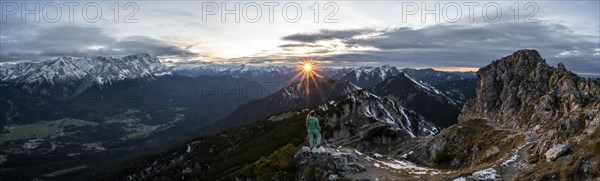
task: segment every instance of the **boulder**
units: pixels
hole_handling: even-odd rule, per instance
[[[551,162],[557,159],[557,158],[561,156],[568,151],[568,149],[566,145],[562,144],[555,144],[554,146],[547,151],[545,153],[545,157],[546,155],[547,162]]]
[[[337,180],[345,175],[355,173],[366,171],[366,169],[363,165],[359,163],[359,159],[357,153],[352,150],[341,148],[339,149],[331,145],[324,145],[323,147],[312,149],[303,146],[294,156],[296,163],[296,180]]]

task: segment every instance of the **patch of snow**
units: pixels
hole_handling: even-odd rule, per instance
[[[357,150],[354,150],[355,154],[356,152],[357,154],[363,156],[361,155],[365,155]]]
[[[493,168],[487,168],[489,169],[482,170],[475,172],[471,175],[471,178],[477,180],[492,180],[497,178],[497,171]]]
[[[411,162],[392,159],[388,161],[376,160],[374,160],[375,162],[392,169],[400,170],[404,170],[408,172],[409,174],[426,175],[439,174],[440,172],[441,171],[435,169],[419,166]]]
[[[29,140],[25,143],[24,143],[22,147],[29,150],[37,148],[43,141],[43,139],[32,139],[30,140]]]
[[[408,131],[407,131],[411,137],[411,138],[415,138],[416,136],[412,133],[411,126],[412,128],[411,123],[411,122],[409,118],[404,111],[404,108],[401,107],[399,110],[399,111],[403,116],[405,119],[406,124],[407,122],[406,129],[408,129]]]
[[[399,157],[405,159],[406,159],[408,155],[412,154],[414,152],[412,151],[409,152],[404,154]]]
[[[451,181],[466,181],[466,178],[462,177],[458,177],[460,178],[456,178]]]
[[[311,149],[312,152],[317,153],[323,153],[327,151],[324,147],[320,146],[321,147]]]
[[[518,159],[519,155],[520,154],[518,154],[520,150],[524,148],[526,145],[530,143],[531,142],[527,142],[522,145],[521,145],[517,148],[513,150],[513,155],[508,159],[501,164],[501,166],[507,166],[514,162]]]
[[[85,143],[82,145],[84,150],[89,150],[102,151],[106,150],[102,145],[102,143],[100,142],[97,142],[93,143]]]
[[[7,161],[7,155],[0,155],[0,165],[1,165],[5,162]]]
[[[188,167],[187,167],[181,172],[185,174],[193,172],[192,171],[192,169]]]

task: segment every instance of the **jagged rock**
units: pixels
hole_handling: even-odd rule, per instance
[[[600,111],[600,79],[584,79],[567,70],[561,62],[556,68],[549,66],[536,50],[519,50],[511,55],[494,61],[490,64],[480,69],[477,74],[480,80],[477,90],[477,97],[466,103],[459,117],[459,121],[466,121],[474,119],[484,119],[492,121],[501,127],[524,131],[536,131],[540,143],[536,144],[535,152],[541,154],[548,149],[552,144],[566,140],[554,140],[558,137],[572,137],[583,132],[590,133],[594,130],[599,119]]]
[[[361,172],[366,170],[366,168],[358,162],[359,160],[357,153],[352,150],[342,148],[340,149],[336,148],[331,145],[323,145],[325,146],[315,149],[311,149],[307,147],[303,147],[293,156],[296,161],[296,180],[336,180],[344,175],[348,174]]]
[[[493,160],[506,158],[502,151],[494,154],[494,150],[490,145],[497,146],[501,150],[510,150],[526,146],[527,152],[514,155],[517,160],[536,160],[541,156],[546,156],[548,162],[553,161],[570,150],[570,155],[559,162],[553,164],[511,168],[501,167],[498,173],[519,180],[534,180],[542,178],[555,178],[557,174],[546,171],[558,165],[569,171],[560,173],[559,176],[571,178],[575,174],[577,179],[586,178],[596,178],[599,172],[593,172],[581,165],[571,165],[567,164],[582,160],[585,163],[597,163],[599,159],[595,157],[586,157],[590,149],[597,145],[600,121],[600,79],[595,78],[582,78],[567,70],[564,64],[560,63],[555,67],[549,66],[536,50],[519,50],[513,54],[494,61],[477,72],[479,82],[476,90],[477,96],[465,103],[459,118],[459,124],[445,129],[433,138],[417,146],[413,154],[407,157],[410,161],[430,166],[440,166],[434,162],[447,163],[441,168],[452,168],[451,162],[462,157],[463,162],[479,165],[478,161],[472,162],[468,158],[489,163]],[[468,157],[475,154],[477,150],[471,148],[478,145],[480,153],[491,153],[487,155],[478,155],[478,157]],[[577,143],[569,147],[556,143]],[[484,122],[486,123],[475,127],[468,126]],[[523,138],[518,139],[510,135],[519,135]],[[498,133],[502,133],[505,137],[500,139]],[[456,134],[461,130],[468,134]],[[480,134],[485,132],[489,133],[488,137]],[[461,167],[472,166],[464,163]],[[488,125],[485,129],[481,129],[483,125]],[[529,163],[538,164],[537,160]],[[528,175],[520,175],[527,171]]]
[[[547,162],[551,162],[555,160],[559,157],[561,156],[568,151],[568,147],[563,144],[555,144],[554,146],[547,151],[546,151],[545,155],[547,160]]]

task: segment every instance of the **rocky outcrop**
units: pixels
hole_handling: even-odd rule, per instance
[[[439,177],[442,171],[426,167],[419,166],[411,162],[394,158],[376,153],[364,153],[352,148],[327,144],[320,148],[312,150],[305,146],[297,152],[294,157],[296,164],[296,175],[295,180],[438,180],[446,177]]]
[[[556,68],[548,65],[536,50],[519,50],[511,55],[495,61],[479,70],[477,74],[480,81],[477,88],[477,97],[467,102],[463,109],[458,121],[468,121],[474,119],[484,119],[489,120],[504,128],[516,129],[521,131],[538,130],[540,143],[536,146],[536,152],[541,153],[547,150],[551,145],[561,143],[567,139],[582,133],[591,134],[600,123],[600,79],[584,79],[567,70],[561,62]]]
[[[360,151],[377,151],[385,153],[391,151],[389,147],[383,147],[380,145],[405,145],[416,138],[435,135],[439,130],[437,126],[413,111],[402,106],[390,99],[377,96],[366,91],[362,90],[349,94],[339,99],[321,104],[318,108],[317,116],[321,121],[323,137],[327,143],[343,146],[350,146]]]
[[[600,167],[589,166],[600,163],[600,126],[600,79],[584,79],[567,70],[562,63],[555,67],[549,66],[536,50],[519,50],[511,55],[494,61],[477,72],[479,82],[476,89],[477,97],[466,102],[459,117],[459,124],[442,131],[432,139],[424,139],[413,149],[409,150],[408,159],[414,162],[429,166],[449,169],[472,168],[482,169],[495,168],[503,179],[532,180],[556,179],[560,177],[564,179],[588,180],[597,178],[600,174]],[[510,154],[503,150],[513,150],[514,154]]]
[[[549,66],[536,50],[520,50],[511,55],[495,61],[479,70],[477,74],[480,80],[477,90],[477,98],[469,101],[464,107],[459,120],[464,121],[475,118],[483,118],[496,121],[504,126],[527,130],[539,124],[549,123],[551,121],[562,119],[568,121],[571,112],[577,112],[586,106],[586,102],[600,99],[600,82],[596,79],[584,79],[565,69],[564,64],[559,64],[557,68]]]
[[[551,162],[555,160],[560,156],[567,152],[568,150],[567,146],[566,146],[563,144],[555,144],[557,145],[553,145],[549,150],[544,153],[546,154],[544,154],[547,160],[547,162]]]
[[[336,148],[331,145],[324,145],[326,146],[311,149],[307,147],[303,147],[294,155],[297,165],[296,176],[296,180],[338,180],[345,175],[366,171],[366,167],[359,163],[359,159],[357,155],[353,150],[347,149],[340,149]]]

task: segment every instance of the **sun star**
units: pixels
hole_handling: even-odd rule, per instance
[[[311,70],[312,72],[312,65],[308,64],[305,64],[304,67],[304,71],[310,72]]]

